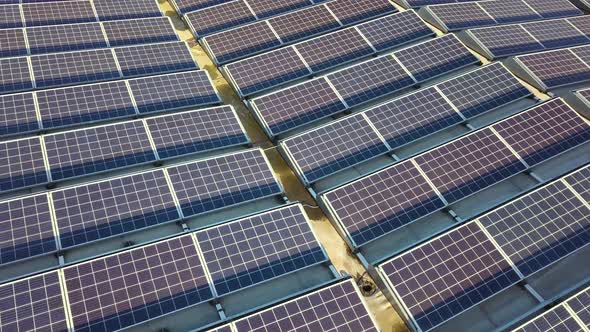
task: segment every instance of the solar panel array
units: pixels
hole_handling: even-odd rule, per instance
[[[220,99],[205,70],[199,70],[139,78],[126,81],[117,81],[14,94],[0,96],[0,136],[6,136],[36,132],[46,129],[53,129],[116,119],[131,117],[152,112],[161,112],[220,103]]]
[[[417,326],[424,331],[428,331],[516,283],[579,250],[590,243],[588,227],[590,223],[590,207],[570,188],[564,184],[564,177],[494,210],[475,220],[412,249],[380,265],[380,269],[394,293]],[[556,326],[576,326],[565,311],[551,313],[519,331],[549,331]]]
[[[581,31],[577,26],[586,26],[590,25],[590,18],[584,16],[572,18],[551,20],[540,22],[529,23],[514,25],[507,25],[475,29],[471,29],[467,32],[469,37],[473,38],[473,42],[477,49],[488,58],[491,59],[558,48],[568,47],[590,43],[590,35]]]
[[[305,41],[286,48],[282,48],[252,57],[223,66],[223,70],[241,97],[256,93],[322,72],[329,69],[382,52],[388,49],[431,36],[434,34],[412,10],[377,19],[356,27],[341,30]],[[378,41],[377,45],[371,44],[370,39]],[[412,27],[408,30],[399,28],[405,26]]]
[[[249,140],[232,107],[225,106],[170,115],[144,120],[138,120],[53,134],[43,135],[43,144],[38,137],[4,142],[0,147],[0,160],[5,161],[0,169],[1,181],[0,191],[8,191],[56,181],[138,165],[178,156],[204,152],[239,145],[249,144]],[[45,163],[51,177],[47,178]]]
[[[280,147],[286,152],[302,180],[308,184],[396,149],[426,137],[446,128],[460,124],[468,120],[531,95],[529,91],[500,63],[494,63],[438,84],[393,100],[346,118],[340,119],[329,124],[281,141]]]
[[[448,35],[418,44],[399,51],[354,65],[315,79],[249,100],[250,105],[270,136],[276,136],[304,125],[385,96],[411,87],[421,82],[480,62],[454,35]]]
[[[347,0],[334,0],[324,4],[307,8],[289,13],[266,20],[256,22],[229,30],[206,36],[200,41],[215,63],[226,63],[289,44],[351,25],[396,12],[396,8],[387,0],[369,1],[362,2]],[[202,19],[191,19],[190,13],[186,18],[196,36],[200,37],[198,25]]]
[[[582,332],[585,330],[568,311],[565,306],[560,305],[536,317],[525,324],[513,330],[513,332],[558,332],[562,331],[573,332]]]
[[[328,206],[331,214],[342,226],[353,245],[359,247],[419,219],[526,170],[530,167],[553,158],[563,152],[590,141],[590,125],[560,99],[555,99],[438,147],[398,164],[322,194],[322,198]],[[532,135],[530,131],[541,127],[543,134]]]
[[[8,29],[0,30],[0,57],[8,57],[73,51],[122,46],[128,46],[149,43],[175,41],[179,40],[170,19],[166,17],[118,21],[46,26],[21,29]]]
[[[474,2],[431,5],[421,8],[420,13],[425,19],[437,27],[446,32],[478,27],[511,23],[515,23],[539,20],[582,15],[582,11],[577,8],[568,0],[488,0]]]

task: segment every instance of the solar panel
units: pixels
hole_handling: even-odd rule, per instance
[[[191,235],[186,235],[128,251],[64,268],[63,270],[74,327],[76,331],[112,331],[124,328],[212,299],[212,293]]]
[[[544,46],[525,29],[526,25],[509,25],[475,29],[469,30],[469,33],[473,35],[479,44],[483,45],[491,54],[494,58],[507,56],[517,54],[521,54],[544,50]]]
[[[101,21],[116,20],[122,20],[147,17],[158,17],[163,15],[159,8],[158,3],[154,0],[102,0],[93,2],[96,9],[96,13]]]
[[[25,4],[21,5],[24,21],[27,27],[50,25],[67,24],[89,22],[96,22],[97,18],[95,14],[93,4],[89,1],[64,1],[60,2],[54,2]]]
[[[195,36],[199,37],[226,29],[234,27],[250,22],[258,20],[245,1],[233,1],[192,12],[185,15],[185,19],[188,21]]]
[[[23,29],[5,29],[0,31],[0,57],[9,57],[27,55],[28,51],[26,40]]]
[[[585,35],[590,38],[590,17],[588,17],[584,15],[585,16],[567,18],[567,21],[574,26]]]
[[[215,328],[206,331],[211,332],[233,332],[232,328],[230,324],[229,324],[227,325],[226,325]]]
[[[0,202],[0,264],[5,264],[37,256],[54,252],[57,250],[57,245],[51,222],[51,215],[47,195],[30,196],[3,202]]]
[[[70,188],[52,193],[56,221],[62,248],[69,248],[168,222],[178,220],[180,217],[169,188],[163,171],[153,171],[121,178]]]
[[[328,75],[327,78],[343,98],[349,107],[353,107],[402,89],[413,86],[415,83],[414,79],[410,77],[405,69],[397,60],[390,56],[382,56],[341,70],[335,73]]]
[[[131,90],[139,113],[159,112],[161,111],[186,108],[198,106],[215,104],[220,102],[220,98],[206,71],[201,70],[197,71],[192,71],[134,79],[128,81]]]
[[[161,159],[218,149],[247,144],[249,140],[239,121],[232,107],[226,106],[187,112],[171,115],[147,119],[146,122],[158,154]]]
[[[36,93],[38,106],[43,128],[54,128],[70,126],[78,124],[131,116],[136,114],[132,98],[127,89],[125,82],[121,81],[77,86],[58,89],[43,90]]]
[[[417,247],[385,263],[380,266],[385,277],[420,329],[428,331],[484,300],[519,281],[519,277],[492,242],[474,222],[466,225]]]
[[[324,4],[304,9],[270,19],[269,22],[273,29],[279,37],[283,44],[290,43],[338,28],[342,25],[331,13]]]
[[[144,76],[161,73],[188,70],[199,69],[191,54],[190,50],[185,42],[173,42],[167,43],[144,45],[118,48],[114,49],[119,66],[124,77],[137,76]]]
[[[590,326],[590,292],[587,288],[585,291],[581,292],[572,298],[567,301],[567,304],[581,321],[587,326]]]
[[[525,25],[527,31],[543,44],[544,48],[555,48],[571,46],[590,43],[590,39],[565,20],[551,20],[537,23],[529,23]]]
[[[7,5],[5,6],[0,6],[0,28],[2,29],[15,28],[19,28],[24,26],[21,16],[20,10],[20,6],[16,5]]]
[[[470,3],[450,4],[431,6],[427,7],[440,22],[445,25],[443,30],[450,30],[448,31],[460,30],[468,28],[496,24],[496,21],[488,14],[475,2]]]
[[[256,15],[258,19],[272,16],[291,11],[305,7],[314,3],[309,0],[247,0],[247,3]]]
[[[238,92],[241,96],[246,96],[266,90],[270,88],[311,74],[310,70],[294,48],[284,48],[229,64],[224,67],[227,74],[231,77],[231,81]]]
[[[46,183],[48,182],[48,178],[43,156],[41,142],[38,137],[30,138],[5,142],[0,142],[0,192],[4,192]]]
[[[347,107],[340,99],[337,94],[325,78],[319,78],[272,93],[252,100],[251,104],[259,116],[267,126],[269,133],[275,136],[303,125],[340,112],[344,111]]]
[[[31,75],[26,57],[19,57],[17,58],[12,58],[0,59],[0,94],[14,92],[31,89],[33,87]]]
[[[355,115],[291,138],[281,142],[282,147],[286,149],[305,179],[307,183],[312,183],[322,178],[355,165],[361,162],[386,153],[389,149],[374,130],[363,115]]]
[[[520,172],[527,168],[496,135],[489,129],[483,129],[430,151],[415,158],[417,163],[434,185],[449,203],[455,202],[471,195]]]
[[[523,66],[539,79],[545,87],[550,89],[560,86],[579,82],[581,81],[590,80],[590,68],[568,49],[564,49],[554,51],[538,53],[522,56],[516,58]]]
[[[170,19],[165,16],[160,18],[153,18],[126,20],[106,22],[102,23],[105,33],[111,47],[132,45],[175,41],[179,40]]]
[[[588,66],[590,66],[590,65],[588,65],[590,62],[590,46],[581,46],[579,47],[571,48],[571,51],[578,57]]]
[[[415,79],[419,82],[425,81],[453,70],[456,70],[471,64],[480,62],[453,34],[442,37],[427,41],[417,45],[403,49],[394,53],[397,58],[406,69],[410,71]]]
[[[0,96],[0,136],[4,136],[35,131],[39,129],[39,125],[36,113],[34,97],[32,93],[24,93],[22,94],[16,94]]]
[[[101,27],[99,23],[92,23],[88,24],[77,24],[48,26],[32,28],[27,28],[27,38],[30,50],[30,54],[37,54],[72,51],[97,48],[105,48],[109,46],[103,34]]]
[[[3,305],[0,311],[3,319],[0,323],[0,328],[4,331],[30,331],[34,330],[45,331],[64,331],[68,330],[67,321],[59,278],[58,272],[54,271],[9,283],[0,286],[0,301]]]
[[[333,212],[356,246],[362,245],[378,238],[416,220],[440,209],[445,205],[411,161],[405,161],[326,193],[325,198]]]
[[[377,330],[365,306],[361,297],[351,281],[344,281],[318,290],[235,321],[235,325],[238,331],[266,332],[279,331],[337,331],[376,332]]]
[[[99,50],[85,51],[39,55],[31,57],[31,64],[35,77],[36,88],[45,88],[55,86],[69,85],[120,78],[120,74],[117,65],[117,63],[110,49],[103,49]]]
[[[45,135],[45,143],[52,180],[60,180],[89,174],[102,172],[113,169],[155,161],[155,156],[150,145],[148,135],[141,121],[132,121],[113,125],[90,128],[55,134]]]
[[[328,260],[314,234],[300,205],[293,205],[203,230],[196,233],[197,240],[218,296],[222,296],[302,269]]]
[[[374,17],[375,17],[398,11],[388,0],[338,0],[325,4],[343,25],[349,25]]]
[[[495,108],[506,105],[517,100],[531,95],[531,92],[520,83],[505,67],[498,63],[493,63],[482,68],[457,77],[436,85],[449,101],[467,118],[471,118],[490,111]]]
[[[570,1],[566,0],[525,0],[525,2],[544,18],[551,18],[581,15],[583,14],[582,11],[575,7]]]
[[[513,332],[583,332],[584,330],[575,319],[562,304],[540,315],[523,325],[512,331]]]
[[[358,29],[377,51],[381,51],[404,44],[411,41],[433,35],[433,32],[414,11],[406,11],[397,14],[389,15],[385,17],[370,21],[357,26]]]
[[[573,188],[585,201],[590,202],[590,168],[585,168],[576,172],[565,178],[565,181],[570,184]]]
[[[172,0],[171,4],[172,3],[181,15],[186,13],[200,9],[209,7],[234,0]]]
[[[500,135],[525,161],[528,165],[533,166],[556,156],[590,140],[590,125],[583,119],[561,99],[556,99],[538,106],[527,112],[516,115],[497,124],[493,127]]]
[[[503,0],[501,1],[495,1],[489,2],[483,1],[478,3],[487,13],[495,19],[496,23],[502,24],[503,23],[507,23],[538,20],[543,18],[537,13],[522,0]]]
[[[464,120],[460,116],[440,93],[434,88],[428,88],[391,101],[370,109],[365,113],[378,132],[384,137],[391,149],[395,149],[421,138],[425,137],[442,129],[462,122]]]

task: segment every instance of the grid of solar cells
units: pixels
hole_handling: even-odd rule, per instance
[[[41,142],[39,138],[38,137],[4,142],[0,142],[0,192],[8,191],[16,189],[28,187],[48,182],[48,179],[43,156]]]
[[[586,326],[590,326],[590,290],[586,288],[586,290],[569,299],[567,303],[573,311],[580,319]]]
[[[75,331],[115,331],[193,305],[212,299],[212,293],[191,235],[186,235],[143,247],[68,267],[63,270]]]
[[[165,75],[153,76],[139,79],[129,80],[128,82],[133,94],[139,113],[145,113],[184,108],[219,103],[220,99],[215,88],[212,84],[206,71],[200,70]]]
[[[576,172],[567,177],[566,177],[565,181],[571,185],[574,189],[585,201],[590,202],[590,168],[587,167]]]
[[[157,2],[153,0],[102,0],[98,1],[94,1],[94,6],[100,21],[117,20],[122,20],[147,17],[155,17],[164,16],[160,10]]]
[[[192,12],[185,15],[185,19],[189,22],[196,37],[199,37],[250,22],[258,20],[245,1],[232,1],[220,5],[207,8]]]
[[[251,103],[268,127],[268,131],[274,135],[286,132],[310,122],[344,111],[347,107],[341,100],[324,77],[319,79],[313,80],[251,100]]]
[[[0,31],[0,57],[11,57],[16,56],[27,55],[28,50],[27,49],[26,40],[23,29],[4,29]]]
[[[0,28],[4,29],[13,28],[19,28],[24,26],[21,16],[20,11],[20,6],[16,5],[13,6],[9,5],[0,6]]]
[[[346,68],[327,76],[327,78],[332,84],[345,101],[349,107],[353,107],[402,89],[410,87],[416,83],[399,62],[391,56],[383,56],[351,67]]]
[[[310,75],[312,73],[301,58],[294,48],[283,48],[261,55],[230,64],[225,67],[226,72],[231,76],[232,83],[241,96],[246,96],[263,91],[277,85]]]
[[[124,82],[118,81],[98,84],[76,86],[72,87],[57,89],[43,90],[36,93],[39,112],[43,126],[43,128],[53,128],[70,126],[82,123],[87,123],[121,117],[128,117],[136,114],[132,99]]]
[[[172,0],[171,2],[177,10],[180,15],[186,14],[186,13],[204,8],[210,7],[216,5],[234,0]]]
[[[406,11],[367,22],[357,26],[358,29],[377,51],[382,51],[424,37],[433,35],[433,32],[414,11]]]
[[[460,30],[473,27],[492,25],[496,24],[496,21],[488,14],[475,2],[470,3],[450,4],[438,5],[427,7],[429,11],[431,11],[435,17],[444,24],[443,30],[453,31],[454,30]]]
[[[526,88],[503,66],[499,63],[493,63],[475,71],[465,74],[439,84],[437,86],[440,90],[466,118],[470,118],[480,115],[493,109],[510,103],[530,95],[532,93]]]
[[[382,271],[417,324],[423,331],[427,331],[519,281],[519,277],[492,242],[475,223],[470,223],[411,250],[381,265]]]
[[[367,332],[376,332],[377,330],[369,314],[353,284],[349,281],[343,281],[284,303],[235,321],[235,326],[239,332],[305,331],[344,331]]]
[[[463,122],[463,120],[460,116],[438,91],[434,88],[427,88],[368,110],[365,114],[378,131],[385,139],[391,148],[395,149],[447,127]]]
[[[585,35],[590,38],[590,20],[588,17],[584,16],[579,16],[581,17],[572,17],[567,19],[568,22],[574,26]]]
[[[544,50],[544,46],[530,34],[527,31],[523,25],[506,25],[504,26],[500,26],[484,28],[469,30],[479,43],[483,45],[486,49],[490,51],[493,57],[502,57],[510,55],[527,53]]]
[[[313,183],[319,179],[372,158],[386,153],[389,149],[372,128],[368,121],[361,115],[356,115],[317,129],[288,139],[282,143],[296,163],[308,183]]]
[[[64,331],[68,330],[67,322],[59,279],[58,273],[56,271],[20,280],[0,286],[0,303],[2,303],[2,307],[0,307],[0,315],[2,319],[0,326],[1,331]]]
[[[99,23],[92,23],[88,24],[80,24],[60,25],[30,28],[27,29],[27,38],[30,50],[30,54],[37,54],[72,51],[96,48],[106,48],[108,45]]]
[[[504,0],[500,1],[493,1],[489,2],[483,1],[478,3],[486,12],[494,18],[498,24],[527,21],[543,19],[538,13],[537,14],[534,10],[521,0]]]
[[[581,15],[583,14],[582,11],[575,7],[570,1],[566,0],[525,0],[525,2],[544,18],[551,18]]]
[[[154,161],[156,158],[149,143],[148,133],[140,120],[118,124],[91,128],[55,134],[45,136],[45,143],[52,180],[58,180],[80,176]]]
[[[217,209],[250,201],[261,198],[280,194],[282,190],[267,162],[261,150],[257,149],[234,154],[227,155],[169,168],[168,172],[185,217],[201,214]]]
[[[578,46],[580,47],[576,47],[569,49],[578,57],[589,67],[590,67],[589,62],[590,64],[590,46]]]
[[[33,86],[31,76],[28,65],[27,58],[25,57],[19,57],[17,58],[12,58],[0,59],[0,94],[14,92],[31,89]]]
[[[229,325],[226,325],[215,328],[206,331],[211,332],[233,332],[231,325],[227,324]]]
[[[517,57],[518,61],[521,63],[541,81],[546,88],[553,88],[564,85],[590,80],[590,67],[582,61],[568,49],[559,50],[532,54]]]
[[[422,82],[445,73],[479,62],[479,60],[453,35],[448,35],[443,37],[434,39],[414,46],[403,49],[394,53],[398,60],[411,72],[413,76],[418,82]]]
[[[544,47],[549,49],[554,48],[564,47],[590,43],[590,39],[565,20],[553,20],[549,21],[545,21],[537,23],[529,23],[525,25],[527,31],[543,44]]]
[[[299,205],[293,205],[284,208],[257,215],[197,232],[196,237],[218,296],[222,296],[235,291],[255,285],[327,260],[323,251]]]
[[[325,4],[343,25],[353,24],[368,19],[368,18],[380,16],[397,11],[395,7],[387,0],[339,0]]]
[[[335,215],[343,226],[356,246],[362,245],[431,213],[436,211],[445,205],[411,161],[405,161],[352,183],[329,192],[325,196]]]
[[[291,11],[305,7],[314,3],[309,0],[247,0],[247,2],[250,7],[259,19]]]
[[[525,324],[514,330],[511,332],[583,332],[584,330],[563,305],[560,305],[538,316]]]
[[[51,215],[47,195],[30,196],[5,202],[0,202],[0,264],[5,264],[57,251],[57,246],[51,222]]]
[[[338,28],[341,24],[324,5],[319,5],[273,18],[268,21],[273,28],[283,43],[289,43],[306,38]]]
[[[169,188],[163,171],[154,171],[116,179],[58,191],[52,193],[53,204],[62,248],[68,248],[171,221],[178,220],[180,217]]]
[[[216,108],[187,112],[166,116],[147,119],[146,122],[158,153],[159,158],[163,159],[172,157],[228,147],[248,143],[249,141],[232,107],[226,106]]]
[[[25,93],[21,94],[16,94],[0,96],[0,136],[31,132],[39,129],[39,125],[35,109],[35,101],[32,93]]]
[[[37,88],[44,88],[54,86],[61,86],[120,78],[120,74],[117,65],[116,61],[110,49],[103,49],[99,50],[85,51],[39,55],[30,58]]]
[[[492,126],[504,139],[525,161],[529,166],[533,166],[586,142],[590,140],[590,125],[561,99],[555,99],[534,108],[525,113],[519,114]]]
[[[97,20],[92,2],[88,1],[64,1],[62,2],[54,2],[25,4],[21,5],[25,25],[28,27],[50,25],[67,24],[89,22],[96,22]],[[102,1],[96,1],[99,3]]]
[[[171,43],[166,43],[145,45],[119,48],[114,49],[122,73],[124,77],[135,76],[143,76],[168,72],[188,70],[199,69],[191,54],[191,53],[185,42],[173,42]]]
[[[416,157],[416,161],[426,175],[449,203],[455,202],[518,173],[527,168],[496,135],[488,128],[454,141]]]
[[[169,18],[165,17],[153,18],[113,21],[102,23],[105,33],[111,47],[131,45],[172,41],[177,41],[179,39]]]

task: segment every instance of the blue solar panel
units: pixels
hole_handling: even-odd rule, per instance
[[[174,41],[179,40],[171,21],[169,17],[162,17],[160,18],[155,18],[137,19],[116,21],[104,22],[102,24],[107,38],[111,47],[133,45]]]
[[[20,9],[18,5],[7,5],[3,6],[0,6],[0,28],[2,29],[15,28],[19,28],[24,26],[21,18]]]
[[[583,332],[584,330],[564,306],[560,305],[538,316],[512,331],[513,332]]]
[[[529,23],[524,25],[527,31],[543,45],[546,49],[554,48],[558,48],[590,43],[590,39],[569,23],[564,19],[559,20],[552,20],[535,23]]]
[[[48,178],[43,156],[40,138],[34,138],[24,139],[5,142],[0,142],[0,192],[2,192],[43,184],[48,182]]]
[[[63,1],[59,2],[54,2],[38,3],[24,4],[21,6],[25,24],[27,27],[78,23],[89,22],[96,22],[97,18],[94,11],[94,7],[92,1]]]
[[[343,25],[348,25],[360,22],[371,18],[380,16],[395,12],[398,10],[387,0],[338,0],[329,2],[326,5],[330,10],[338,19]]]
[[[33,85],[31,75],[26,57],[14,58],[0,59],[0,94],[32,89]]]
[[[181,15],[186,13],[200,9],[210,7],[219,4],[231,1],[233,0],[171,0],[177,10]]]
[[[10,57],[27,55],[28,51],[27,47],[26,40],[24,33],[24,29],[5,29],[0,31],[0,57]]]
[[[590,326],[590,290],[586,289],[567,301],[567,303],[573,311],[586,326]]]
[[[590,69],[583,59],[577,56],[569,49],[562,49],[558,50],[519,56],[516,58],[522,66],[536,77],[543,85],[538,87],[544,90],[550,89],[565,85],[577,83],[590,80]],[[533,83],[537,86],[536,82],[528,82]]]
[[[414,11],[405,11],[400,13],[391,15],[364,23],[357,26],[358,29],[373,46],[376,50],[381,51],[418,39],[434,35],[434,33]]]
[[[21,94],[16,94],[0,96],[0,136],[4,136],[35,131],[40,129],[35,109],[35,101],[32,93],[23,93]]]
[[[590,202],[590,166],[580,170],[567,177],[565,181],[571,185],[572,187],[585,201]]]
[[[124,77],[137,76],[144,76],[161,73],[188,70],[199,69],[191,54],[190,50],[185,42],[174,42],[172,43],[166,43],[127,47],[115,48],[115,52],[119,66]]]
[[[536,20],[542,19],[541,15],[537,13],[529,6],[521,0],[501,0],[503,1],[481,2],[478,3],[486,12],[494,18],[497,24],[517,22]]]
[[[164,16],[158,6],[158,2],[154,0],[101,0],[99,1],[94,1],[94,6],[96,10],[99,20],[103,21],[114,20],[125,20],[137,18]]]
[[[97,48],[105,48],[109,46],[99,23],[89,23],[87,24],[79,24],[61,25],[40,27],[30,28],[26,29],[28,44],[29,44],[30,54],[39,54],[72,51]]]
[[[526,30],[524,25],[507,25],[483,28],[475,29],[470,29],[469,32],[483,48],[488,50],[492,58],[497,58],[511,55],[529,53],[536,51],[543,51],[545,47]]]
[[[257,18],[250,8],[252,8],[244,1],[239,0],[225,3],[218,6],[214,6],[202,9],[189,13],[184,16],[188,22],[194,34],[199,38],[205,35],[213,33],[248,23],[256,21]]]

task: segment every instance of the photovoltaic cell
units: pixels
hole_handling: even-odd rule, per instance
[[[248,143],[248,138],[244,132],[236,115],[230,106],[219,107],[147,119],[146,122],[158,153],[159,158],[163,159],[167,158],[212,150]]]
[[[274,210],[197,232],[196,237],[218,296],[222,296],[287,274],[326,261],[327,259],[302,210],[301,206],[297,205]]]
[[[101,0],[93,2],[100,21],[117,20],[122,20],[149,17],[157,17],[164,16],[160,10],[157,2],[153,0]]]
[[[185,15],[185,19],[189,22],[195,35],[198,37],[241,25],[250,22],[256,21],[257,19],[245,1],[234,1],[192,12]]]
[[[467,28],[496,24],[496,21],[488,14],[475,2],[468,2],[470,3],[450,4],[440,5],[428,7],[431,12],[446,26],[449,31],[466,29]]]
[[[91,1],[63,1],[61,2],[53,2],[41,3],[23,4],[22,9],[24,20],[27,27],[50,25],[67,24],[89,22],[96,22],[97,20]]]
[[[478,3],[484,10],[496,20],[497,24],[518,22],[536,20],[542,19],[542,17],[538,14],[522,0],[504,0],[500,1],[495,1],[489,2],[483,1]]]
[[[144,76],[161,73],[188,70],[199,69],[190,52],[185,42],[173,42],[171,43],[154,44],[119,48],[115,48],[116,57],[124,77],[137,76]]]
[[[207,74],[203,69],[198,71],[192,71],[134,79],[128,81],[139,112],[143,113],[156,112],[175,109],[179,109],[212,104],[219,103],[220,99],[214,87]]]
[[[4,95],[0,96],[0,136],[4,136],[35,131],[39,129],[39,125],[36,114],[34,97],[32,93],[24,93],[18,94]]]
[[[340,22],[344,25],[352,24],[374,17],[375,17],[398,11],[388,0],[339,0],[337,1],[327,3],[327,7],[333,12]]]
[[[527,168],[490,129],[484,129],[430,151],[415,158],[418,164],[426,175],[449,203],[455,202],[473,194],[520,172]]]
[[[574,297],[568,300],[567,303],[573,311],[580,319],[586,326],[590,326],[590,290],[586,289],[586,290],[580,293]]]
[[[533,166],[586,142],[590,141],[590,126],[570,107],[560,99],[555,99],[534,108],[524,113],[519,114],[492,126],[504,139],[525,161],[529,166]]]
[[[212,158],[174,167],[168,169],[174,189],[182,208],[183,215],[187,217],[204,213],[214,210],[274,195],[279,195],[282,191],[261,150],[250,150],[244,152]]]
[[[590,17],[588,17],[584,15],[585,16],[567,18],[567,21],[574,26],[585,35],[590,38]]]
[[[0,310],[0,314],[3,318],[0,324],[1,331],[68,331],[67,320],[57,271],[47,273],[1,285],[0,288],[0,303],[2,303]]]
[[[58,191],[52,193],[55,214],[62,248],[68,248],[167,222],[178,220],[180,217],[174,202],[163,171],[153,171],[107,181],[100,182]]]
[[[38,137],[4,142],[0,142],[0,192],[8,191],[32,186],[47,183],[48,179],[43,157],[41,143]]]
[[[376,328],[354,285],[349,281],[344,281],[319,290],[238,320],[235,322],[237,330],[241,332],[302,331],[334,331],[377,332]]]
[[[256,15],[259,19],[272,16],[283,13],[296,10],[313,4],[313,2],[309,0],[246,0],[248,4],[252,9]]]
[[[552,20],[535,23],[529,23],[524,25],[529,33],[542,43],[545,48],[555,48],[573,46],[580,44],[585,44],[590,43],[590,39],[583,34],[565,20]]]
[[[30,28],[27,29],[27,37],[31,55],[37,54],[72,51],[97,48],[106,48],[108,46],[99,23],[91,23],[89,24],[77,24],[49,26]]]
[[[191,235],[186,235],[128,251],[68,267],[63,270],[75,331],[112,331],[124,328],[212,299],[212,293]]]
[[[531,35],[525,28],[526,25],[505,25],[469,30],[469,31],[485,48],[489,50],[494,57],[502,57],[510,55],[528,53],[544,50],[544,46]]]
[[[518,275],[476,223],[470,223],[411,250],[381,265],[382,271],[417,324],[425,332],[519,281]]]
[[[530,6],[544,18],[551,18],[571,16],[578,15],[583,15],[582,11],[575,7],[570,1],[566,0],[525,0],[528,5]]]
[[[51,222],[51,215],[47,195],[30,196],[5,202],[0,202],[0,264],[5,264],[57,251],[56,242]]]
[[[321,178],[332,174],[371,158],[384,154],[389,150],[365,118],[361,114],[356,116],[348,117],[328,125],[288,139],[282,142],[283,146],[289,153],[309,184]]]
[[[590,202],[590,168],[586,168],[582,169],[565,178],[565,181],[570,184],[573,188],[585,201]]]
[[[149,143],[148,135],[141,121],[133,121],[119,124],[91,128],[55,134],[45,136],[45,143],[52,179],[58,180],[90,174],[155,161],[155,156]]]
[[[312,7],[302,10],[280,16],[270,19],[269,22],[280,38],[283,43],[289,43],[306,38],[335,29],[342,26],[324,5]]]
[[[325,197],[336,216],[354,242],[357,247],[364,244],[442,208],[444,204],[411,161],[405,161],[347,185],[326,193]]]
[[[18,57],[16,58],[12,58],[0,59],[0,94],[14,92],[31,89],[33,87],[30,73],[26,57]]]
[[[374,46],[376,50],[381,51],[421,38],[433,35],[433,31],[428,27],[414,11],[406,11],[396,14],[387,16],[358,25],[358,29],[369,42]]]
[[[11,57],[18,56],[27,55],[28,51],[27,50],[26,40],[23,29],[4,29],[0,31],[0,57]]]
[[[568,311],[564,306],[560,305],[538,316],[525,324],[514,330],[511,332],[582,332],[584,330]]]
[[[20,9],[18,5],[8,5],[4,6],[0,6],[0,28],[2,29],[15,28],[19,28],[24,26],[20,13]]]
[[[590,80],[590,68],[568,49],[564,49],[554,51],[538,53],[517,57],[518,61],[524,65],[529,70],[548,88],[554,88],[563,85],[575,83],[586,80]]]
[[[588,66],[589,66],[590,60],[590,46],[579,46],[581,47],[576,47],[569,49],[577,56]]]
[[[110,45],[112,47],[143,44],[173,41],[179,40],[172,24],[169,18],[164,17],[160,18],[153,18],[126,20],[105,22],[102,24]]]

